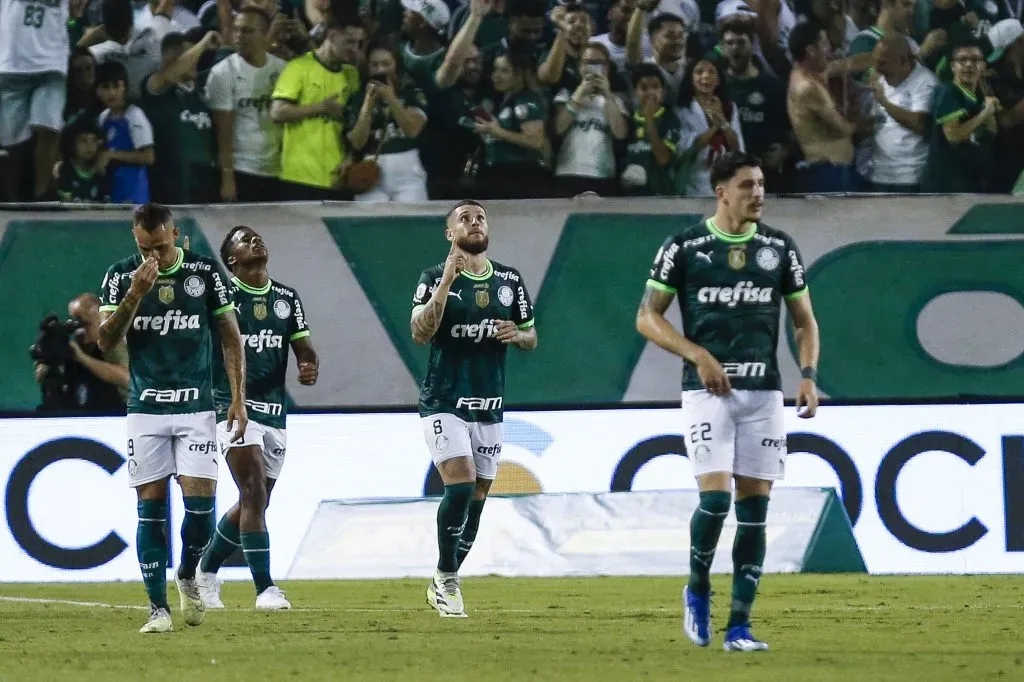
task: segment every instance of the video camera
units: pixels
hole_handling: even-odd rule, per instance
[[[40,332],[35,343],[30,348],[30,354],[32,359],[53,367],[74,359],[74,354],[69,343],[73,338],[80,343],[85,332],[85,324],[78,316],[73,316],[62,322],[56,314],[50,314],[42,321],[39,328]]]

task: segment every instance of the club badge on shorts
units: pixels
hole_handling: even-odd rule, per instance
[[[165,286],[161,286],[158,291],[158,297],[160,302],[166,305],[168,305],[174,301],[174,289],[173,285],[167,285]]]

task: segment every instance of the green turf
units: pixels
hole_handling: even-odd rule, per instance
[[[815,680],[1024,680],[1024,649],[1019,630],[1024,618],[1024,577],[888,577],[806,576],[765,576],[755,612],[755,632],[770,642],[772,652],[734,655],[721,650],[721,632],[728,603],[728,576],[717,576],[716,633],[712,647],[698,650],[680,633],[679,579],[468,579],[463,583],[469,619],[440,619],[424,605],[425,581],[297,582],[283,584],[297,611],[254,613],[252,587],[242,582],[225,585],[224,600],[232,608],[209,613],[202,628],[187,628],[175,613],[175,634],[141,635],[135,632],[147,615],[140,610],[0,601],[0,680],[131,680],[135,681],[290,680],[587,680],[756,680]],[[0,596],[140,604],[141,584],[0,585]]]

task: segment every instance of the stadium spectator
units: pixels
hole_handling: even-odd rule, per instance
[[[479,171],[480,188],[489,199],[542,197],[550,194],[550,173],[545,161],[549,146],[545,133],[546,104],[535,88],[536,61],[531,53],[532,45],[511,44],[508,52],[495,60],[492,76],[493,87],[503,97],[494,115],[479,111],[475,118],[475,130],[482,138],[484,145],[483,162]]]
[[[102,110],[95,93],[96,60],[88,50],[77,46],[72,52],[69,63],[66,100],[64,112],[64,120],[68,121],[73,118],[77,118],[85,112],[94,117]]]
[[[128,78],[124,65],[118,62],[109,62],[99,66],[96,81],[96,95],[106,109],[99,115],[99,122],[107,147],[102,153],[102,168],[107,175],[110,198],[114,203],[142,204],[148,202],[150,197],[149,168],[153,166],[155,161],[153,129],[148,118],[138,106],[127,102]]]
[[[744,151],[744,143],[740,126],[739,109],[727,96],[724,74],[713,61],[702,59],[691,66],[682,85],[677,113],[681,124],[681,133],[676,172],[676,186],[681,196],[706,197],[715,196],[710,181],[710,169],[717,159],[729,151]]]
[[[608,10],[608,32],[595,36],[592,41],[604,45],[608,51],[611,60],[620,71],[626,69],[627,63],[626,45],[627,31],[631,17],[636,8],[637,0],[612,0]],[[647,61],[653,58],[653,51],[649,35],[645,32],[641,32],[641,60]]]
[[[537,72],[539,81],[542,85],[553,89],[552,95],[556,94],[562,87],[574,91],[581,81],[580,62],[583,51],[590,39],[592,32],[592,20],[585,6],[577,2],[557,6],[552,12],[552,21],[556,29],[556,36],[550,49],[542,58]]]
[[[554,100],[554,133],[562,138],[556,165],[557,186],[560,196],[572,197],[585,192],[594,192],[603,196],[613,196],[619,193],[616,177],[616,142],[626,139],[629,131],[627,106],[620,96],[614,93],[611,86],[611,61],[606,47],[601,43],[591,42],[582,53],[583,78],[575,89],[562,88]]]
[[[418,138],[427,120],[427,101],[422,91],[405,76],[399,51],[382,44],[371,47],[368,57],[368,80],[362,90],[349,100],[346,120],[347,140],[354,151],[366,157],[372,156],[378,169],[377,180],[371,188],[356,195],[355,200],[365,202],[427,202],[427,176],[419,157]]]
[[[161,68],[161,46],[163,38],[171,31],[170,17],[174,6],[173,0],[162,0],[156,7],[151,25],[144,29],[135,28],[131,0],[103,0],[102,10],[103,24],[88,30],[79,44],[89,48],[99,64],[109,61],[120,61],[127,70],[129,87],[128,98],[134,102],[140,101],[143,81],[150,75]]]
[[[637,196],[672,196],[676,194],[673,169],[673,163],[681,138],[681,125],[673,106],[665,100],[666,93],[663,71],[656,64],[649,63],[636,66],[632,71],[633,87],[635,94],[635,108],[625,162],[626,166],[620,177],[621,184],[626,194]]]
[[[840,0],[805,0],[793,3],[795,9],[803,6],[809,12],[806,17],[798,17],[798,19],[814,21],[824,28],[831,44],[833,57],[840,58],[847,56],[851,44],[861,30],[850,16],[843,13],[843,7],[845,3]]]
[[[209,32],[198,42],[192,44],[184,34],[172,33],[165,36],[161,46],[162,68],[147,78],[143,85],[143,108],[153,127],[156,159],[150,180],[153,199],[165,204],[210,203],[216,199],[218,185],[216,178],[215,139],[210,111],[203,98],[196,67],[204,53],[216,51],[221,45],[217,32]]]
[[[360,90],[360,76],[355,66],[345,61],[357,32],[352,24],[332,19],[318,48],[288,63],[278,79],[272,96],[271,117],[277,123],[283,125],[283,139],[281,157],[281,178],[284,197],[290,200],[318,200],[343,198],[335,188],[344,162],[348,159],[348,153],[343,143],[345,106],[349,98]]]
[[[82,203],[105,203],[110,201],[109,185],[102,166],[102,157],[103,133],[96,124],[96,120],[88,116],[84,116],[79,119],[72,120],[62,133],[61,148],[62,159],[58,173],[57,188],[57,196],[60,201]]]
[[[270,110],[274,88],[286,65],[285,61],[268,53],[268,33],[271,19],[261,10],[247,5],[234,16],[232,34],[235,40],[236,52],[213,67],[206,82],[206,100],[211,111],[217,142],[217,155],[220,172],[220,200],[227,202],[264,202],[280,200],[279,178],[281,167],[281,128],[271,119]]]
[[[756,35],[754,23],[748,17],[734,16],[723,21],[719,28],[721,39],[719,48],[726,79],[725,95],[739,110],[740,127],[746,150],[762,160],[767,192],[785,191],[790,187],[789,170],[793,165],[788,162],[793,141],[786,106],[786,90],[780,81],[763,70],[761,60],[752,53]]]
[[[790,51],[795,62],[790,78],[787,99],[787,109],[794,132],[803,154],[803,159],[797,166],[797,180],[799,192],[820,193],[857,191],[860,185],[853,163],[854,155],[853,137],[857,127],[840,113],[832,96],[823,80],[831,49],[827,36],[822,28],[810,21],[796,25],[790,35]]]
[[[906,40],[897,34],[883,37],[874,48],[875,70],[872,85],[875,95],[876,126],[872,140],[872,169],[870,177],[873,192],[918,193],[928,159],[928,131],[935,92],[939,79],[915,59]]]
[[[8,1],[0,3],[0,132],[0,148],[7,149],[10,166],[0,182],[0,198],[16,201],[45,198],[51,190],[52,169],[60,154],[60,135],[66,98],[66,82],[70,52],[68,32],[68,4],[66,0],[57,3]],[[32,188],[22,192],[18,181],[28,177],[33,179]],[[30,168],[34,169],[31,174],[24,172]]]
[[[754,53],[761,61],[766,70],[772,75],[785,79],[791,70],[791,56],[789,50],[789,37],[798,20],[788,3],[782,0],[761,0],[756,3],[745,0],[724,0],[715,7],[716,24],[733,17],[746,18],[754,22],[757,35],[753,45]]]
[[[186,33],[194,28],[200,27],[200,23],[195,13],[186,8],[180,0],[176,0],[170,16],[171,30],[175,32]],[[144,30],[150,26],[160,4],[160,0],[146,0],[145,4],[134,12],[134,24],[139,31]]]
[[[953,82],[939,86],[932,113],[932,125],[927,170],[923,183],[924,191],[934,193],[969,193],[985,191],[993,142],[997,127],[996,115],[1000,108],[999,101],[994,97],[985,95],[982,86],[985,61],[981,47],[976,43],[968,43],[954,48],[952,55]]]
[[[665,91],[665,102],[675,103],[686,72],[686,62],[687,28],[682,18],[671,14],[658,15],[646,23],[649,13],[657,6],[658,0],[638,0],[636,9],[631,17],[627,32],[626,54],[628,67],[633,68],[643,63],[652,63],[658,68],[662,75]],[[643,57],[642,37],[645,27],[650,38],[654,57],[646,62]]]
[[[998,99],[1002,107],[997,116],[1000,129],[994,145],[993,172],[989,190],[998,193],[1008,193],[1020,179],[1024,179],[1024,28],[1018,19],[1001,20],[988,31],[988,39],[993,49],[988,59],[992,64],[994,73],[991,82],[992,92]]]
[[[406,41],[402,44],[401,54],[404,71],[413,77],[418,82],[431,77],[444,60],[445,46],[440,39],[445,33],[450,17],[448,6],[441,0],[403,0],[402,4],[406,9],[401,26],[401,32]]]

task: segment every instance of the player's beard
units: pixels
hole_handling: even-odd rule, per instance
[[[476,255],[484,252],[488,249],[489,243],[489,239],[487,235],[483,235],[480,239],[471,240],[468,236],[458,239],[456,243],[459,248],[470,255]]]

